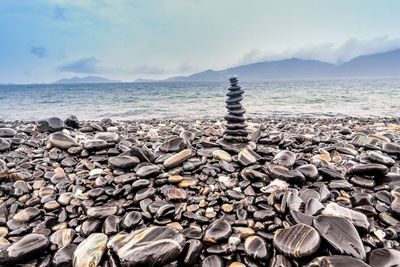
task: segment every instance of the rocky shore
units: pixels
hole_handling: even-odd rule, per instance
[[[400,119],[298,119],[248,120],[250,146],[236,153],[217,143],[226,130],[222,121],[115,121],[104,119],[98,122],[84,122],[72,116],[64,120],[54,118],[33,122],[0,122],[0,266],[178,266],[229,267],[254,266],[289,267],[294,266],[365,267],[400,266]]]

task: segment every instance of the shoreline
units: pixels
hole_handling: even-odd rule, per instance
[[[318,266],[329,263],[333,266],[379,266],[374,263],[391,265],[400,261],[400,118],[279,118],[251,119],[247,121],[251,141],[246,150],[236,154],[225,150],[216,142],[223,136],[223,120],[121,120],[79,121],[72,116],[64,120],[52,119],[34,123],[18,121],[0,122],[0,264],[71,265],[82,266],[86,264],[115,266],[119,264],[171,266],[282,266]]]

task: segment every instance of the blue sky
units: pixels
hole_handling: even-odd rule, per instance
[[[362,54],[387,51],[400,47],[400,1],[390,0],[383,1],[369,0],[296,0],[290,1],[244,0],[93,0],[0,0],[0,82],[27,83],[51,82],[61,78],[77,76],[97,75],[130,82],[138,78],[163,78],[175,75],[184,75],[207,69],[220,69],[241,64],[292,57],[311,58],[337,63]]]

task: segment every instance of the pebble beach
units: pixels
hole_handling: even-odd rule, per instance
[[[74,116],[62,119],[55,117],[37,121],[0,121],[0,266],[164,266],[241,267],[248,266],[293,267],[297,266],[362,267],[400,266],[400,118],[311,118],[251,119],[246,122],[250,141],[244,149],[233,150],[219,143],[226,129],[223,120],[137,120],[131,121],[104,119],[100,121],[81,121]]]

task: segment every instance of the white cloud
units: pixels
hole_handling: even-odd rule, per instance
[[[400,48],[400,38],[392,39],[385,35],[371,39],[363,40],[352,38],[341,44],[330,43],[326,43],[315,45],[310,45],[298,48],[290,48],[280,51],[273,51],[267,52],[255,49],[246,54],[238,61],[238,65],[247,64],[269,60],[277,60],[295,57],[306,59],[315,59],[332,63],[341,63],[358,56],[384,52]]]

